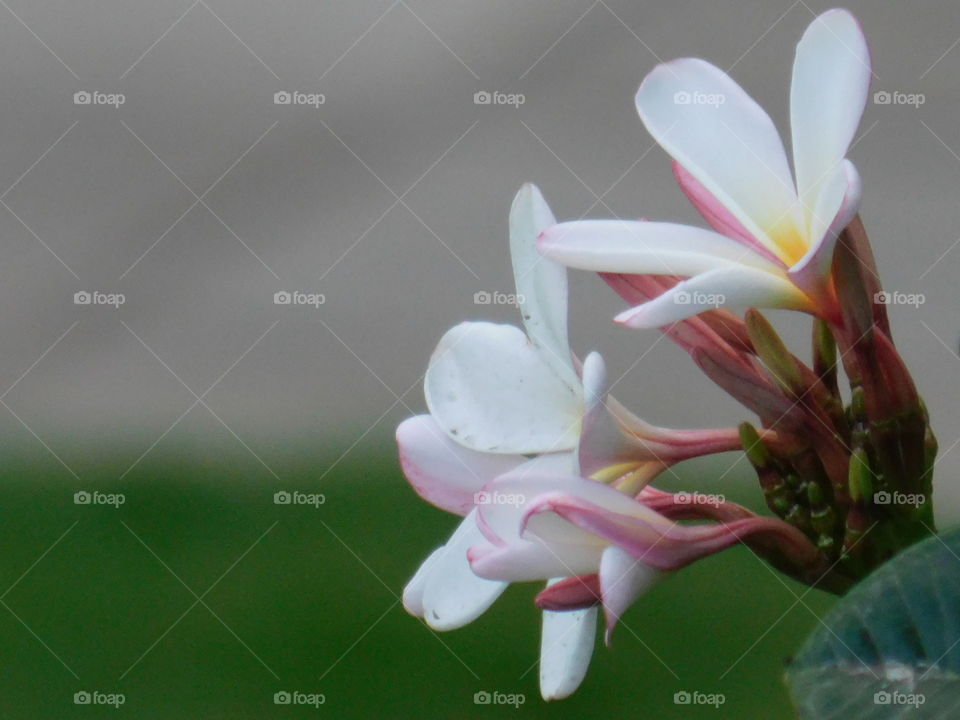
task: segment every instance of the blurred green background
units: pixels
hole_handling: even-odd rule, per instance
[[[420,561],[449,533],[457,520],[421,502],[401,477],[391,450],[380,438],[360,443],[345,455],[303,445],[284,453],[290,462],[274,466],[279,482],[228,437],[202,446],[186,435],[168,438],[119,483],[112,456],[85,445],[75,479],[47,450],[5,450],[0,541],[3,551],[2,571],[0,717],[9,718],[135,717],[140,718],[472,718],[499,717],[792,718],[781,676],[784,663],[832,602],[828,596],[776,576],[745,548],[737,548],[686,569],[641,600],[626,616],[609,649],[598,645],[589,675],[578,693],[567,701],[545,704],[538,694],[539,617],[531,602],[537,586],[515,586],[481,619],[462,630],[436,635],[402,610],[398,595]],[[720,473],[706,465],[691,465],[663,484],[683,487],[685,476],[702,491],[725,492],[730,499],[756,501],[755,482],[740,464],[721,487],[703,487]],[[673,704],[675,691],[723,693],[727,701],[720,709]],[[273,705],[274,692],[323,693],[326,702],[320,708]],[[272,497],[279,489],[326,495],[321,507],[275,505]],[[521,708],[473,704],[474,693],[485,690],[526,695]],[[73,704],[77,691],[125,694],[122,708]],[[78,490],[126,494],[121,507],[73,504]]]

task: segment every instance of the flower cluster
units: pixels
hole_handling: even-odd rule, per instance
[[[700,558],[741,543],[799,581],[840,593],[932,525],[930,477],[936,447],[923,404],[892,340],[873,259],[858,212],[862,184],[847,154],[865,104],[871,72],[866,42],[853,16],[835,9],[815,19],[797,47],[791,90],[792,174],[782,142],[768,115],[727,75],[702,59],[681,59],[656,67],[642,83],[635,102],[646,128],[673,158],[675,179],[713,230],[655,221],[589,220],[558,223],[538,189],[526,184],[515,197],[509,220],[510,249],[523,327],[465,322],[446,332],[433,353],[424,381],[428,414],[407,419],[396,431],[404,473],[421,498],[464,519],[448,541],[428,557],[404,590],[404,607],[439,631],[460,627],[482,614],[511,582],[544,581],[536,602],[543,612],[540,681],[545,699],[566,697],[581,683],[592,655],[598,613],[603,614],[607,640],[626,609],[657,582]],[[604,360],[596,351],[579,360],[567,338],[567,267],[596,271],[631,307],[616,320],[630,328],[659,328],[686,351],[705,374],[756,416],[758,422],[716,429],[667,429],[647,423],[608,395]],[[759,515],[719,497],[659,490],[651,484],[661,472],[685,459],[742,450],[753,465],[772,515]],[[791,353],[758,308],[788,308],[813,317],[813,361],[809,366]],[[911,503],[891,503],[898,493],[916,499]],[[851,390],[840,394],[840,367]]]

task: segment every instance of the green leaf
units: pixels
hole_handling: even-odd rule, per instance
[[[922,541],[888,562],[860,583],[824,617],[822,625],[810,636],[787,670],[787,681],[802,720],[887,720],[893,718],[960,718],[960,529]]]

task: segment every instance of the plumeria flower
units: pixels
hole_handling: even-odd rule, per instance
[[[666,222],[632,222],[617,220],[589,220],[558,224],[541,235],[539,246],[544,255],[571,267],[608,272],[688,277],[658,297],[620,314],[616,320],[631,327],[658,327],[722,305],[737,309],[752,307],[782,307],[828,316],[835,312],[835,297],[829,276],[836,239],[857,214],[861,193],[860,179],[852,163],[845,158],[865,106],[871,73],[870,58],[864,36],[855,18],[846,10],[831,10],[814,19],[796,48],[790,96],[793,174],[780,136],[769,116],[737,83],[716,66],[696,58],[683,58],[658,66],[644,80],[635,98],[639,114],[650,134],[674,159],[675,174],[681,187],[715,231]]]
[[[800,532],[781,521],[759,517],[739,507],[724,503],[724,510],[713,517],[724,522],[708,525],[681,525],[658,510],[693,510],[692,517],[711,517],[711,511],[686,507],[671,494],[631,482],[631,473],[621,476],[621,482],[605,483],[565,472],[559,465],[535,464],[502,474],[483,487],[482,494],[491,501],[478,507],[477,522],[485,540],[467,551],[473,571],[481,577],[512,582],[539,580],[567,575],[567,579],[548,586],[538,599],[541,606],[559,610],[602,604],[606,618],[607,640],[625,610],[640,596],[673,571],[734,544],[762,536],[774,542],[801,566],[814,562],[818,552]],[[583,380],[587,404],[585,425],[593,425],[607,403],[605,366],[600,355],[593,352],[583,364]]]
[[[425,378],[425,393],[430,413],[402,422],[397,432],[402,468],[419,495],[442,509],[465,517],[449,541],[429,556],[404,591],[404,607],[436,629],[447,630],[467,624],[484,612],[506,588],[506,581],[485,579],[475,574],[468,563],[467,550],[486,541],[479,522],[479,509],[498,504],[499,490],[484,491],[497,477],[571,477],[587,472],[606,480],[623,479],[636,491],[666,467],[690,456],[739,448],[736,431],[669,431],[646,424],[606,397],[603,363],[599,355],[590,355],[580,371],[567,341],[567,270],[536,252],[535,237],[556,221],[536,187],[527,184],[516,196],[510,218],[511,253],[524,328],[479,322],[463,323],[450,330],[438,343]],[[544,612],[541,660],[541,692],[547,700],[572,694],[584,677],[592,652],[597,611],[593,607],[573,612]],[[575,572],[560,562],[553,564],[554,573],[539,577],[553,583]]]
[[[447,544],[430,555],[403,592],[405,609],[441,631],[465,625],[483,613],[506,588],[507,582],[482,579],[473,573],[467,560],[467,549],[484,540],[476,521],[478,492],[495,477],[509,471],[527,472],[533,470],[573,473],[584,406],[582,386],[576,371],[567,338],[567,281],[565,268],[541,257],[535,249],[535,236],[556,221],[538,190],[529,184],[517,194],[510,216],[511,253],[525,332],[515,327],[485,323],[464,323],[447,332],[434,352],[424,383],[430,415],[411,418],[399,426],[397,436],[404,473],[422,498],[465,518]],[[597,611],[591,608],[571,613],[544,612],[540,676],[541,692],[546,700],[566,697],[579,687],[592,657]]]

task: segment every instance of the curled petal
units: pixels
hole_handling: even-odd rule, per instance
[[[647,565],[617,546],[610,546],[605,550],[600,564],[599,579],[602,600],[606,621],[606,639],[608,646],[614,628],[625,611],[632,605],[635,600],[665,578],[668,574]]]
[[[760,542],[767,546],[774,543],[793,561],[800,565],[812,564],[818,557],[818,552],[802,533],[782,521],[759,516],[717,525],[681,525],[672,522],[635,501],[625,514],[569,494],[552,493],[540,497],[529,507],[524,517],[525,528],[548,540],[555,532],[550,516],[557,516],[590,533],[608,540],[652,568],[660,570],[676,570],[701,558],[743,541]]]
[[[617,467],[617,474],[624,474],[643,464],[653,463],[661,467],[665,464],[657,454],[656,448],[634,435],[628,433],[614,416],[607,404],[607,386],[605,365],[599,353],[591,353],[583,363],[583,380],[586,410],[584,415],[578,453],[579,473],[588,477],[605,468]],[[654,429],[636,417],[639,430]]]
[[[407,479],[421,497],[439,508],[460,515],[465,515],[474,507],[474,494],[486,483],[527,461],[522,455],[499,455],[474,451],[453,442],[430,415],[419,415],[401,422],[396,432],[401,467]]]
[[[811,218],[811,237],[814,241],[805,256],[789,270],[789,275],[797,285],[812,294],[823,294],[829,282],[834,251],[838,237],[857,215],[862,194],[862,184],[855,166],[848,160],[843,159],[821,186],[816,205]]]
[[[509,582],[524,582],[544,580],[551,577],[584,574],[596,571],[604,546],[597,538],[593,544],[573,543],[549,543],[536,538],[530,538],[500,545],[481,543],[469,547],[467,555],[472,570],[478,577]],[[575,529],[578,534],[583,532]]]

